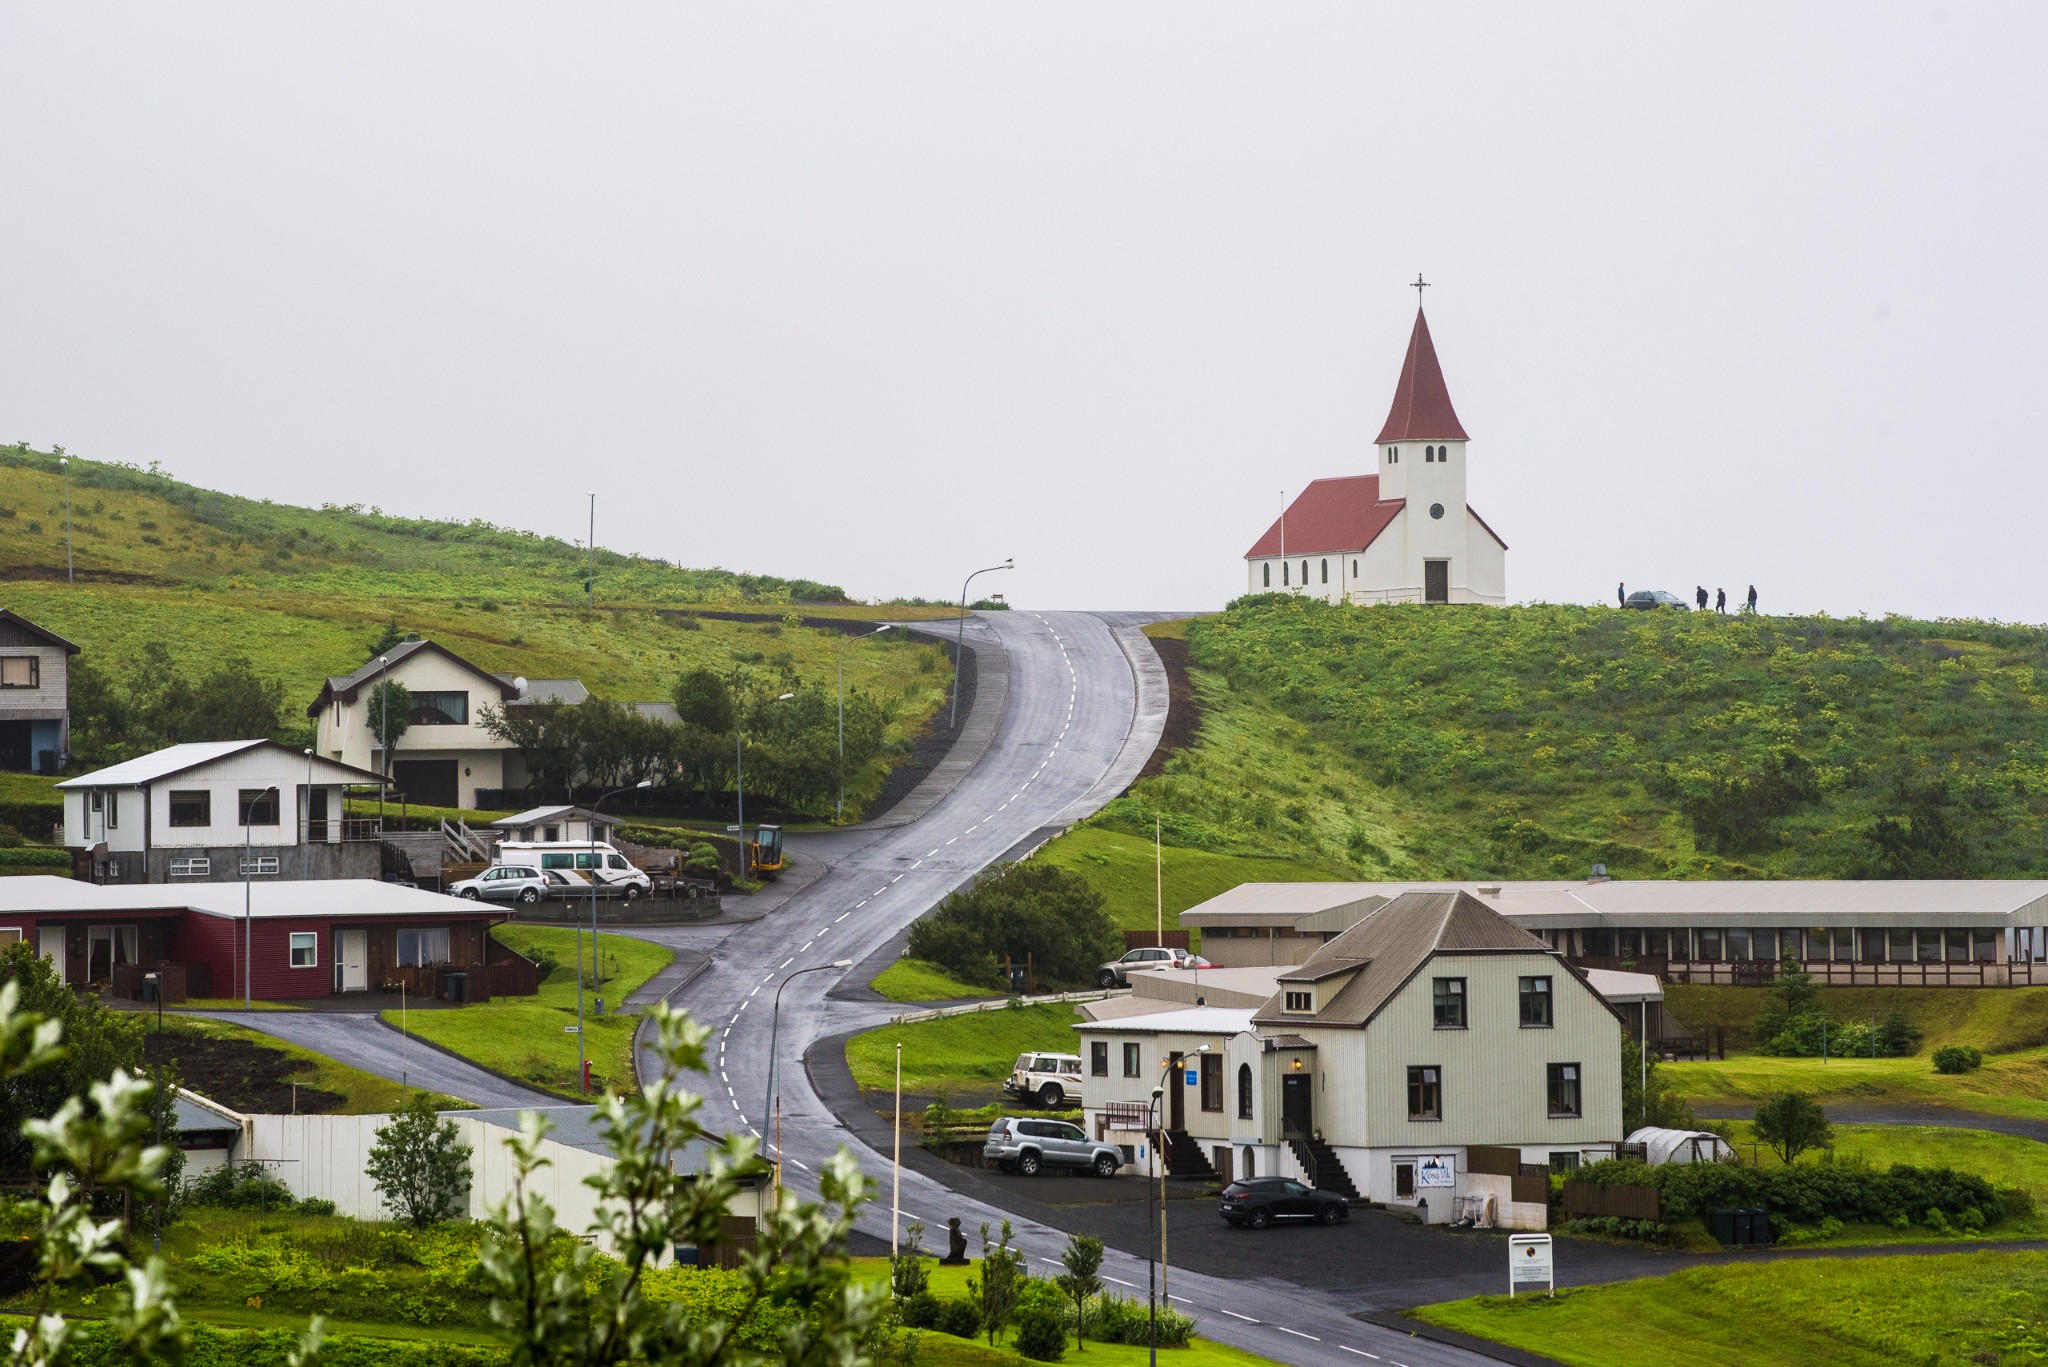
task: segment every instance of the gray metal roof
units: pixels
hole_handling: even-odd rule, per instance
[[[0,914],[83,911],[114,915],[142,911],[189,911],[230,919],[243,917],[245,891],[251,919],[369,919],[406,917],[474,919],[481,911],[503,919],[510,915],[506,909],[433,892],[365,879],[211,883],[100,885],[48,875],[0,878]]]
[[[596,1123],[596,1107],[589,1105],[565,1104],[519,1108],[488,1108],[449,1113],[477,1120],[512,1133],[520,1131],[524,1114],[533,1113],[544,1116],[554,1127],[549,1136],[554,1141],[592,1153],[609,1156],[611,1151]],[[724,1136],[712,1135],[694,1141],[676,1155],[675,1171],[686,1174],[702,1172],[706,1167],[712,1152],[724,1143]]]
[[[177,775],[260,748],[269,748],[290,764],[293,776],[304,773],[308,764],[329,783],[359,784],[387,782],[375,773],[318,756],[307,758],[303,752],[269,739],[181,743],[59,783],[55,787],[65,790],[139,786]]]

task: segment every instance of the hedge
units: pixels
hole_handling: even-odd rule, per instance
[[[41,868],[61,869],[68,873],[73,868],[73,859],[68,851],[55,848],[32,846],[0,847],[0,867]]]
[[[466,1346],[444,1342],[408,1341],[336,1334],[326,1339],[319,1357],[321,1367],[502,1367],[510,1356],[504,1348]],[[285,1330],[224,1330],[188,1323],[189,1346],[183,1358],[184,1367],[283,1367],[298,1344],[298,1333]],[[106,1367],[116,1361],[114,1337],[91,1326],[81,1325],[71,1343],[67,1359],[75,1367]]]
[[[12,827],[31,840],[47,839],[63,822],[62,801],[0,801],[0,824]]]
[[[1998,1190],[1979,1176],[1948,1169],[1895,1165],[1882,1171],[1856,1159],[1838,1160],[1830,1156],[1821,1161],[1770,1169],[1731,1164],[1671,1164],[1653,1167],[1632,1160],[1606,1161],[1581,1168],[1576,1179],[1603,1184],[1648,1185],[1658,1188],[1666,1223],[1704,1217],[1710,1209],[1726,1207],[1765,1207],[1780,1222],[1811,1224],[1824,1219],[1903,1226],[1915,1223],[1942,1230],[1957,1221],[1989,1223],[2031,1212],[2032,1199],[2019,1189]]]

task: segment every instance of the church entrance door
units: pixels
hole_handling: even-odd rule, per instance
[[[1425,577],[1425,603],[1448,603],[1448,560],[1428,560],[1424,562]]]

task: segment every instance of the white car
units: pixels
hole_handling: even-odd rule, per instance
[[[1012,1072],[1001,1085],[1004,1093],[1021,1101],[1033,1101],[1050,1110],[1082,1105],[1082,1062],[1079,1055],[1032,1052],[1018,1056]]]

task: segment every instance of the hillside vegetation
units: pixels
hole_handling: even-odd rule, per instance
[[[1567,607],[1358,609],[1264,594],[1185,625],[1191,681],[1203,712],[1198,738],[1096,819],[1096,826],[1148,838],[1156,814],[1170,843],[1210,852],[1317,860],[1363,878],[1583,876],[1595,861],[1628,877],[2037,877],[2048,863],[2042,840],[2048,811],[2048,632],[1977,622],[1752,617]]]

